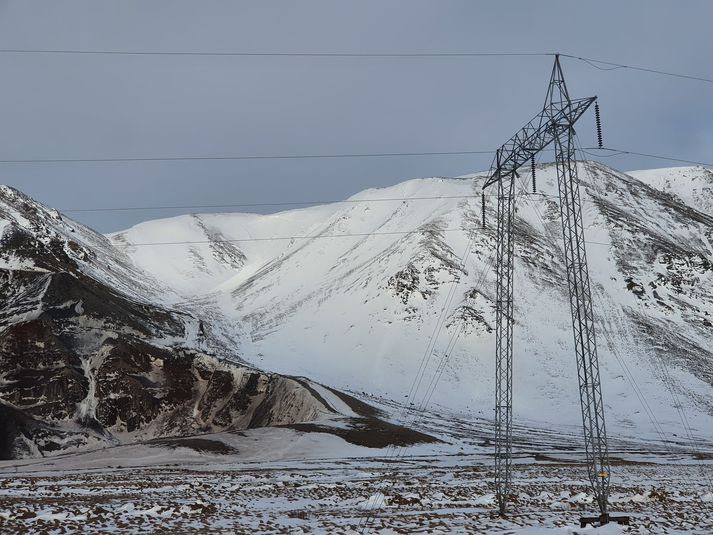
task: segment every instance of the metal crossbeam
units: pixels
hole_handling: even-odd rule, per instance
[[[568,102],[561,106],[545,108],[516,134],[501,146],[498,151],[501,155],[501,162],[492,166],[490,174],[483,187],[487,187],[498,181],[500,177],[506,177],[527,163],[532,157],[540,152],[554,141],[556,133],[555,125],[574,124],[596,99],[596,97],[589,97]]]
[[[497,501],[501,515],[505,513],[509,496],[512,443],[513,273],[514,242],[513,229],[515,210],[515,178],[517,170],[550,144],[554,143],[561,210],[561,218],[579,385],[584,437],[589,479],[600,510],[600,519],[604,524],[608,519],[607,506],[610,471],[589,279],[587,265],[575,152],[575,123],[597,98],[591,97],[572,100],[569,96],[559,62],[556,56],[545,103],[541,112],[499,149],[483,188],[498,183],[497,208],[496,376],[495,437],[495,478]]]

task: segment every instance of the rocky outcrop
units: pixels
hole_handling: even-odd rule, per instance
[[[4,458],[35,454],[45,455],[71,447],[86,446],[96,442],[115,442],[318,420],[334,411],[297,381],[216,358],[197,349],[159,344],[169,335],[182,336],[184,328],[180,318],[166,310],[132,302],[93,281],[63,273],[6,272],[0,271],[0,288],[11,304],[3,311],[3,330],[0,334],[0,433],[4,438],[0,448],[0,456]]]
[[[108,244],[105,238],[7,187],[0,188],[0,295],[3,305],[0,309],[0,459],[50,454],[75,448],[208,432],[315,421],[335,413],[334,409],[300,381],[243,366],[236,351],[229,355],[211,356],[204,323],[188,313],[159,305],[162,288],[148,276],[139,277],[130,261]]]

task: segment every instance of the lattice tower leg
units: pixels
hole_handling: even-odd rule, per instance
[[[513,226],[515,211],[515,173],[498,181],[497,206],[497,248],[496,277],[497,281],[496,296],[496,383],[495,418],[495,475],[496,495],[500,513],[504,515],[510,488],[511,453],[512,447],[512,367],[513,345],[513,261],[514,245]]]
[[[587,266],[579,185],[575,158],[574,131],[571,125],[564,127],[555,140],[555,146],[564,248],[572,318],[585,446],[589,480],[602,515],[607,515],[610,469],[595,333],[590,285]]]

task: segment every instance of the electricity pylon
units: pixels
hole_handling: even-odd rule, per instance
[[[582,518],[582,524],[597,522],[604,524],[610,521],[628,522],[627,517],[609,517],[607,507],[610,473],[608,449],[598,362],[590,286],[587,265],[577,167],[575,159],[575,123],[595,101],[596,97],[570,99],[557,54],[554,64],[543,109],[499,149],[483,189],[497,183],[496,316],[496,391],[495,414],[495,480],[497,501],[501,516],[505,514],[510,489],[512,440],[513,277],[515,197],[515,178],[520,167],[533,161],[536,154],[554,142],[565,257],[575,348],[588,476],[600,513],[600,517]]]

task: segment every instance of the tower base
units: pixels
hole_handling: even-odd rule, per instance
[[[630,516],[611,516],[608,514],[603,514],[598,516],[584,517],[580,517],[580,527],[583,528],[589,525],[595,525],[602,526],[611,522],[623,525],[629,525],[630,521]]]

